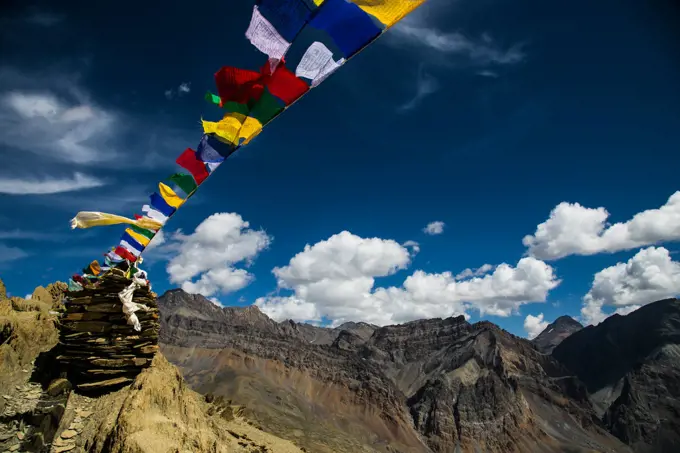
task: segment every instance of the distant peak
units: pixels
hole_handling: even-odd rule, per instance
[[[559,317],[551,324],[556,325],[571,325],[583,327],[583,325],[570,316],[566,315],[564,315]]]

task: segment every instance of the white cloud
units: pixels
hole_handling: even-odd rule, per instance
[[[0,263],[5,262],[9,262],[21,259],[29,256],[29,254],[23,250],[19,248],[15,247],[10,247],[0,243]]]
[[[627,314],[644,305],[662,299],[677,296],[680,292],[680,262],[673,261],[668,250],[662,247],[649,247],[641,250],[625,263],[620,262],[595,274],[591,288],[584,298],[581,313],[584,322],[590,324],[598,324],[609,316],[603,309],[606,306],[615,307],[618,314]]]
[[[430,50],[448,55],[460,55],[465,57],[475,64],[485,65],[490,64],[504,65],[520,63],[526,57],[520,45],[514,45],[507,48],[503,48],[496,44],[492,38],[487,34],[482,35],[480,39],[472,39],[459,32],[444,32],[432,26],[421,16],[410,15],[392,28],[390,35],[395,44],[414,44]]]
[[[562,202],[553,209],[547,221],[538,225],[534,235],[526,235],[522,242],[527,248],[530,255],[543,260],[553,260],[572,255],[591,255],[604,252],[610,253],[660,243],[666,241],[680,241],[680,191],[673,194],[664,205],[657,209],[651,209],[638,213],[631,219],[623,223],[607,224],[609,214],[604,207],[594,208],[586,208],[577,203]]]
[[[166,241],[165,234],[163,230],[159,230],[146,247],[144,252],[148,252],[166,243]]]
[[[254,280],[254,276],[243,269],[236,269],[228,267],[217,269],[211,269],[201,275],[198,281],[185,281],[182,285],[182,289],[190,293],[208,295],[219,293],[227,294],[243,288]]]
[[[49,91],[41,90],[21,91],[17,90],[0,93],[0,143],[40,155],[75,163],[84,164],[116,158],[116,154],[104,147],[107,141],[114,137],[117,121],[116,115],[97,106],[82,95],[82,93],[75,88],[76,95],[69,101]]]
[[[168,262],[167,268],[170,282],[180,284],[186,291],[211,296],[218,293],[225,294],[243,288],[253,280],[254,276],[245,270],[234,268],[235,264],[243,262],[250,263],[260,252],[268,247],[272,239],[263,231],[249,229],[249,223],[236,213],[218,213],[210,216],[197,226],[193,234],[185,235],[180,232],[175,233],[167,245],[178,253]]]
[[[527,338],[531,340],[538,336],[542,331],[546,329],[550,322],[544,320],[544,316],[542,312],[537,316],[527,315],[524,321],[524,328],[527,333]]]
[[[19,178],[5,177],[0,176],[0,193],[15,195],[38,195],[51,194],[74,191],[93,188],[102,186],[107,183],[97,178],[77,172],[75,172],[73,178],[55,178],[47,177],[39,179],[32,177],[23,177]]]
[[[441,221],[436,221],[429,223],[424,229],[423,227],[423,232],[424,232],[429,235],[435,235],[442,234],[445,226],[445,223]]]
[[[439,82],[432,76],[424,71],[424,67],[421,65],[419,69],[418,76],[416,83],[416,92],[413,98],[398,108],[398,111],[403,112],[411,110],[418,106],[423,99],[439,90],[440,86]]]
[[[169,100],[173,99],[175,96],[180,97],[190,92],[191,90],[191,82],[183,82],[176,88],[169,89],[164,92],[166,98]]]
[[[218,307],[222,308],[223,306],[220,300],[215,297],[209,297],[208,300]]]
[[[475,309],[484,314],[508,316],[524,303],[545,301],[548,292],[559,284],[550,266],[533,258],[523,258],[515,267],[505,264],[499,265],[492,274],[457,282],[452,273],[431,274],[418,270],[408,276],[401,287],[375,287],[375,278],[389,276],[407,267],[410,263],[408,250],[394,241],[380,238],[365,239],[345,231],[312,246],[307,245],[303,251],[292,258],[287,266],[274,269],[279,288],[293,290],[292,296],[261,297],[255,302],[265,313],[277,320],[318,321],[325,317],[337,325],[347,321],[362,321],[383,325],[405,322],[416,319],[465,315],[467,309]]]
[[[455,276],[455,280],[461,280],[466,278],[480,276],[486,274],[495,268],[489,264],[485,264],[480,267],[475,269],[467,268]]]
[[[401,245],[406,248],[411,250],[411,255],[413,256],[417,255],[420,251],[421,250],[420,245],[418,242],[412,240],[408,240]]]

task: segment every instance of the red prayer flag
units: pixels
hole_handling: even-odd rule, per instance
[[[177,158],[176,163],[190,172],[197,184],[201,184],[208,176],[209,174],[204,163],[197,158],[195,151],[190,148],[188,148]]]
[[[299,78],[285,66],[283,62],[278,64],[273,74],[270,75],[270,64],[269,61],[260,69],[265,78],[265,84],[271,94],[279,98],[287,105],[291,104],[310,89],[306,82]]]
[[[126,249],[121,246],[117,246],[114,252],[115,253],[119,256],[129,261],[134,262],[138,259],[133,255]]]
[[[254,71],[240,69],[238,68],[225,66],[215,73],[215,80],[219,97],[221,98],[222,102],[228,102],[230,101],[238,103],[245,104],[252,100],[259,100],[264,89],[264,85],[262,79],[262,74]]]

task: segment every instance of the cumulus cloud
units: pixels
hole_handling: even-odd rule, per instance
[[[101,148],[115,134],[117,119],[115,114],[100,107],[89,100],[78,89],[72,92],[69,100],[50,91],[40,90],[14,90],[0,94],[0,143],[33,153],[69,162],[83,164],[112,159],[117,156],[112,152]]]
[[[495,268],[489,264],[485,264],[480,267],[475,269],[468,268],[464,270],[455,276],[455,280],[461,280],[466,278],[480,276],[486,274]]]
[[[544,320],[544,316],[542,312],[537,316],[527,315],[524,321],[524,329],[527,333],[527,338],[531,340],[538,336],[542,331],[546,329],[550,322]]]
[[[535,234],[524,236],[523,243],[527,248],[530,255],[543,260],[553,260],[572,255],[591,255],[605,252],[609,253],[651,245],[667,241],[680,241],[680,191],[676,191],[664,205],[657,209],[651,209],[638,213],[630,220],[609,225],[607,221],[609,214],[605,207],[593,208],[584,207],[577,203],[562,202],[553,209],[547,221],[538,225]]]
[[[175,233],[167,245],[177,253],[166,266],[170,282],[181,285],[183,289],[189,292],[202,294],[207,297],[220,293],[225,294],[241,289],[253,281],[254,276],[244,269],[240,269],[233,267],[239,263],[250,264],[260,252],[268,247],[272,240],[264,231],[251,229],[249,223],[236,213],[218,213],[210,216],[197,226],[193,234],[185,235],[180,232]]]
[[[402,244],[406,248],[411,250],[411,255],[414,256],[419,253],[421,249],[419,243],[415,241],[411,240],[408,240]]]
[[[551,267],[535,258],[524,258],[514,267],[503,263],[491,274],[459,281],[450,272],[431,274],[418,269],[398,287],[375,287],[375,278],[392,275],[410,265],[410,255],[405,247],[389,239],[374,238],[366,239],[344,231],[305,249],[290,260],[289,265],[273,269],[280,289],[293,290],[290,296],[270,296],[257,299],[255,303],[266,313],[276,320],[318,321],[329,318],[335,326],[347,321],[362,321],[383,325],[406,322],[415,319],[464,315],[468,309],[477,309],[480,313],[508,316],[524,303],[545,301],[548,292],[559,284]]]
[[[591,288],[584,298],[581,313],[584,322],[590,324],[598,324],[609,316],[603,309],[608,306],[615,308],[615,312],[622,314],[627,314],[646,304],[665,298],[677,296],[680,292],[680,263],[672,260],[669,251],[662,247],[649,247],[641,250],[625,263],[620,262],[595,274]]]
[[[16,178],[0,176],[0,193],[15,195],[39,195],[61,193],[93,188],[105,185],[105,182],[97,178],[77,172],[75,172],[73,178],[57,178],[47,177],[43,178],[27,177]]]
[[[163,230],[159,230],[146,247],[144,252],[148,252],[157,248],[162,245],[166,243],[166,241],[165,234]]]
[[[442,234],[445,226],[445,223],[441,221],[436,221],[429,223],[424,229],[423,227],[423,232],[429,235],[435,235]]]

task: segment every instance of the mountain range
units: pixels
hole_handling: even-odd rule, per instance
[[[680,301],[674,299],[653,303],[625,317],[616,315],[599,325],[584,328],[570,317],[559,318],[532,341],[512,335],[490,322],[469,323],[462,317],[422,320],[382,327],[364,323],[347,323],[333,329],[288,321],[274,322],[254,306],[221,308],[199,295],[172,290],[161,296],[161,347],[165,356],[181,369],[188,383],[200,393],[219,395],[245,407],[246,414],[271,433],[291,441],[310,452],[589,452],[679,452],[680,407],[677,403],[680,363]],[[653,394],[663,388],[667,395]]]

